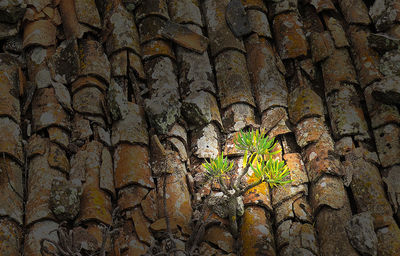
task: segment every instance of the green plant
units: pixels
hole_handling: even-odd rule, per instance
[[[235,141],[235,145],[237,149],[244,151],[242,168],[234,179],[229,178],[229,171],[233,169],[233,162],[231,162],[222,154],[208,162],[204,163],[203,165],[207,172],[207,176],[212,180],[218,182],[224,195],[215,200],[210,200],[213,204],[209,206],[214,209],[220,217],[229,217],[232,234],[237,237],[237,215],[241,216],[243,213],[241,202],[242,202],[242,196],[248,191],[264,182],[268,183],[272,187],[279,186],[292,182],[288,178],[289,170],[286,164],[278,159],[273,159],[273,155],[278,154],[280,150],[273,151],[276,146],[276,142],[274,138],[269,138],[264,131],[253,130],[248,132],[240,131]],[[242,179],[251,169],[254,173],[256,180],[249,184],[243,184]]]

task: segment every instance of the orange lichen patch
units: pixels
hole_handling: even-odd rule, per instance
[[[0,117],[0,130],[1,134],[0,139],[0,153],[10,155],[15,159],[21,164],[24,162],[23,153],[21,131],[18,125],[13,121],[7,117]]]
[[[171,44],[171,43],[164,40],[155,40],[149,42],[142,45],[142,56],[143,60],[145,60],[159,56],[164,56],[169,57],[174,60],[175,59],[175,55],[172,49]]]
[[[259,185],[247,191],[245,195],[244,196],[244,200],[243,200],[245,205],[258,205],[263,207],[272,212],[272,208],[270,194],[270,189],[268,185],[268,183],[264,182]],[[246,180],[247,184],[251,184],[258,181],[258,179],[252,171],[249,171],[249,175]]]
[[[132,52],[128,52],[129,66],[128,68],[133,70],[137,76],[141,79],[146,79],[146,75],[144,71],[142,62],[140,56]]]
[[[148,189],[138,186],[130,186],[132,187],[122,188],[118,193],[118,205],[122,211],[133,208],[141,204],[142,202],[142,206],[143,208],[143,204],[142,200],[144,200],[144,199],[148,193]],[[157,210],[152,208],[150,212],[155,211]],[[148,213],[147,208],[146,209],[146,213]]]
[[[22,231],[18,225],[7,219],[1,219],[0,222],[0,254],[3,256],[9,256],[20,255],[21,247],[20,241],[23,239]]]
[[[79,51],[80,67],[79,76],[94,76],[98,78],[103,79],[108,85],[110,82],[110,77],[111,73],[110,71],[111,67],[107,57],[103,50],[102,45],[98,41],[92,40],[83,40],[79,46]]]
[[[292,123],[296,124],[303,119],[307,117],[311,117],[315,116],[319,117],[324,115],[324,107],[321,99],[319,95],[314,92],[311,88],[298,87],[292,91],[289,95],[288,104],[289,116]]]
[[[302,29],[302,24],[299,20],[298,16],[294,11],[289,13],[284,13],[279,15],[274,18],[273,27],[275,37],[278,47],[279,54],[282,59],[296,58],[307,54],[308,44]]]
[[[206,232],[204,236],[204,240],[209,242],[218,247],[227,253],[233,253],[234,251],[234,245],[235,241],[230,232],[229,232],[225,229],[223,227],[217,226],[211,226]]]
[[[23,37],[23,47],[25,48],[32,45],[39,45],[45,47],[51,46],[56,44],[56,28],[52,23],[51,21],[47,20],[40,20],[27,24],[25,27]]]
[[[10,70],[0,71],[0,116],[6,116],[12,118],[15,122],[20,123],[20,109],[17,90],[15,81],[12,80],[10,75],[15,74],[15,72],[9,72],[13,70],[11,68]]]
[[[78,217],[77,222],[83,222],[93,220],[99,221],[104,223],[110,225],[112,221],[111,213],[112,207],[111,203],[110,196],[103,191],[97,187],[90,184],[83,186],[81,200],[80,209],[80,213]]]
[[[145,243],[149,245],[151,245],[154,240],[153,236],[152,235],[149,230],[150,223],[146,220],[140,208],[135,208],[132,212],[132,221],[133,221],[136,233],[140,241]]]
[[[69,130],[69,120],[68,115],[56,98],[54,88],[44,88],[36,91],[35,96],[32,102],[32,131],[38,131],[42,129],[53,125],[62,127]]]
[[[245,51],[243,43],[240,38],[236,38],[226,23],[225,12],[226,8],[230,0],[207,0],[203,2],[203,7],[205,19],[208,30],[208,35],[210,42],[211,53],[214,57],[226,49],[235,49],[243,52]]]
[[[163,18],[169,19],[168,10],[167,0],[149,0],[144,3],[138,6],[137,10],[136,11],[136,18],[138,21],[148,16],[154,15]]]
[[[115,188],[121,188],[130,184],[139,184],[146,187],[150,188],[154,187],[153,179],[151,175],[151,171],[149,161],[149,153],[147,147],[136,145],[130,145],[125,143],[119,145],[116,149],[114,154],[114,158]]]
[[[252,94],[250,78],[246,66],[246,62],[245,55],[238,51],[232,50],[228,50],[230,51],[225,51],[217,56],[215,60],[216,77],[220,95],[221,108],[223,109],[228,107],[233,104],[238,103],[246,103],[254,107],[255,107],[255,102]]]
[[[0,195],[0,202],[2,202],[0,209],[0,215],[5,216],[12,219],[21,225],[23,224],[23,192],[22,171],[21,167],[11,159],[7,157],[0,157],[0,186],[2,189]]]
[[[267,13],[267,8],[263,0],[241,0],[241,1],[243,5],[246,10],[251,9],[259,10],[264,12]]]
[[[352,50],[354,58],[356,68],[357,68],[361,86],[364,88],[366,87],[374,81],[379,80],[382,76],[379,70],[379,55],[369,46],[367,38],[370,31],[362,30],[355,26],[350,26],[349,33],[350,39],[352,43]]]
[[[55,218],[52,212],[51,212],[49,204],[50,200],[50,195],[51,187],[53,179],[66,180],[66,175],[62,173],[58,170],[51,168],[48,164],[47,157],[46,155],[42,156],[34,156],[30,161],[29,166],[29,176],[27,188],[27,194],[28,196],[25,211],[26,215],[25,224],[29,225],[34,222],[45,219],[53,219]]]
[[[275,255],[274,235],[273,234],[272,229],[265,213],[264,209],[257,207],[247,207],[242,218],[242,223],[240,233],[240,242],[242,246],[240,251],[241,255],[257,256],[258,255]]]
[[[83,88],[88,87],[95,87],[99,89],[103,92],[106,92],[107,88],[107,86],[102,82],[98,79],[94,77],[88,76],[84,77],[81,77],[77,79],[72,83],[71,87],[71,91],[73,94],[77,91]]]

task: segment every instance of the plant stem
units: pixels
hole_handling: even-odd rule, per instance
[[[250,167],[250,166],[254,160],[254,159],[257,155],[252,152],[250,152],[251,156],[249,159],[247,164],[245,168],[243,168],[241,172],[239,174],[234,183],[234,188],[237,194],[240,190],[239,185],[241,181],[244,176],[248,171]]]
[[[240,196],[244,194],[249,190],[259,185],[265,181],[263,179],[259,179],[257,182],[253,182],[253,183],[247,186],[242,190],[239,192],[238,196]]]
[[[237,238],[238,236],[238,232],[237,217],[236,213],[237,209],[237,201],[236,197],[232,197],[228,202],[228,206],[227,204],[229,214],[228,212],[231,231],[234,238]]]
[[[228,195],[228,190],[221,176],[218,178],[218,181],[221,187],[222,192],[227,195]]]

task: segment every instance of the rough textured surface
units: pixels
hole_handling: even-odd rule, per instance
[[[355,249],[363,255],[377,256],[377,248],[378,240],[374,231],[373,219],[370,213],[366,212],[365,213],[361,213],[353,216],[351,220],[348,223],[346,227],[346,232],[350,240],[350,242]]]
[[[55,214],[56,218],[63,221],[67,221],[74,220],[78,214],[80,205],[80,193],[79,189],[71,184],[69,184],[65,181],[53,180],[50,193],[50,208],[53,212]]]
[[[40,256],[42,238],[62,243],[77,254],[81,245],[86,251],[81,255],[92,254],[103,246],[102,256],[162,255],[173,248],[192,252],[186,255],[313,256],[369,255],[398,256],[400,249],[400,171],[399,55],[400,35],[400,6],[396,0],[270,0],[126,0],[118,1],[72,0],[3,0],[0,4],[0,194],[0,255]],[[264,183],[254,187],[234,202],[239,232],[231,232],[226,205],[218,182],[207,182],[203,163],[223,153],[236,165],[228,175],[234,178],[242,168],[243,153],[233,147],[240,129],[266,129],[268,136],[276,138],[278,153],[274,158],[284,160],[288,164],[291,183],[281,187],[272,187]],[[214,196],[210,202],[214,212],[201,207],[211,192]],[[243,179],[243,183],[258,180],[251,170]],[[112,233],[103,240],[104,224]],[[69,233],[75,235],[72,242],[65,238]],[[48,241],[44,245],[54,251],[54,246]]]

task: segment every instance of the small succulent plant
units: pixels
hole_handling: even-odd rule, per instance
[[[237,216],[243,215],[242,205],[241,205],[243,195],[248,191],[264,182],[268,183],[270,187],[280,186],[292,182],[288,179],[289,169],[283,161],[273,158],[274,155],[280,152],[280,150],[274,151],[276,144],[276,139],[267,137],[264,131],[252,130],[247,132],[240,131],[235,141],[235,145],[238,150],[244,151],[242,168],[235,178],[230,178],[229,173],[233,168],[234,164],[224,157],[223,153],[209,162],[206,161],[203,165],[207,172],[207,175],[210,179],[219,183],[223,196],[218,200],[209,200],[215,204],[209,207],[219,210],[217,214],[221,217],[229,217],[232,234],[236,237],[238,232],[237,223]],[[242,179],[245,175],[249,175],[248,173],[251,168],[257,180],[249,184],[243,184]]]

